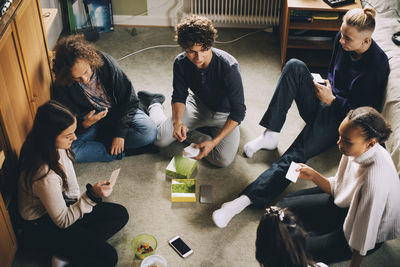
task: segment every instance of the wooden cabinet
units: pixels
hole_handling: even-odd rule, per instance
[[[18,154],[27,134],[32,126],[33,118],[25,84],[21,62],[17,49],[18,45],[16,41],[16,35],[13,29],[15,27],[9,27],[3,36],[0,43],[0,57],[1,61],[0,68],[0,113],[2,125],[10,147],[4,149],[11,149],[14,153]]]
[[[34,117],[38,107],[50,98],[50,88],[52,81],[50,69],[49,54],[42,16],[40,0],[14,0],[8,11],[0,21],[0,141],[0,150],[4,150],[9,166],[16,166],[18,156],[23,143],[32,126]],[[14,174],[4,173],[7,182],[0,183],[0,266],[11,266],[17,248],[17,244],[9,218],[7,210],[8,204],[17,183],[17,178]]]
[[[31,106],[32,112],[34,115],[38,107],[48,100],[50,97],[50,93],[51,79],[46,37],[45,31],[41,15],[39,2],[32,0],[28,1],[23,1],[14,19],[14,24],[19,45],[20,53],[20,57],[23,63],[28,91],[27,91]]]
[[[10,220],[8,214],[6,207],[5,207],[1,193],[0,194],[0,250],[0,262],[1,266],[11,266],[17,249],[17,243]]]
[[[334,8],[331,7],[321,0],[284,0],[283,3],[280,27],[281,53],[281,65],[283,67],[288,59],[295,57],[304,61],[307,65],[320,67],[329,65],[333,42],[332,38],[323,38],[329,35],[334,35],[340,28],[343,15],[350,9],[361,7],[360,0],[355,0],[355,4],[346,5]],[[293,11],[325,12],[327,13],[336,12],[339,14],[339,18],[334,20],[314,20],[311,22],[291,22],[290,16]],[[308,31],[309,35],[299,36],[294,36],[289,32],[296,30]],[[327,32],[331,32],[331,34],[324,34]]]

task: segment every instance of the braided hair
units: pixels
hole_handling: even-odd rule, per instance
[[[362,133],[365,137],[365,140],[369,140],[375,138],[378,143],[384,143],[388,138],[392,132],[390,124],[386,121],[380,113],[371,107],[366,106],[364,107],[360,107],[349,111],[347,117],[352,124],[361,128]]]

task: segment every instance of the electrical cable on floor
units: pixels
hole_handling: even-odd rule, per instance
[[[144,48],[126,55],[118,59],[117,60],[117,61],[121,61],[131,56],[148,50],[156,48],[166,48],[177,47],[180,45],[155,45],[157,46],[152,46]],[[215,43],[222,44],[228,44],[233,43],[239,40],[248,36],[265,30],[266,29],[262,29],[257,31],[245,34],[235,39],[228,41],[215,41]]]
[[[120,61],[126,58],[131,56],[142,52],[148,50],[156,48],[174,47],[178,47],[180,45],[155,45],[157,46],[152,46],[145,48],[139,50],[131,53],[118,59],[117,61]]]
[[[227,44],[235,42],[243,38],[256,33],[260,32],[265,30],[266,29],[262,29],[254,32],[248,33],[244,35],[230,41],[215,41],[215,43],[222,44]]]

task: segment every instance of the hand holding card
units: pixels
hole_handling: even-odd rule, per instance
[[[191,143],[189,146],[185,147],[182,153],[183,157],[190,158],[196,157],[200,152],[200,149],[198,148],[193,147],[197,144],[193,143]]]
[[[300,168],[302,167],[298,164],[294,162],[291,162],[291,164],[285,177],[289,180],[295,183],[297,182],[298,177],[300,173],[301,172],[295,171]]]

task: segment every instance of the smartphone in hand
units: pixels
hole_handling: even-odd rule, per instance
[[[326,84],[324,79],[322,78],[320,74],[316,73],[311,73],[312,77],[313,77],[314,81],[322,85],[325,85]]]

